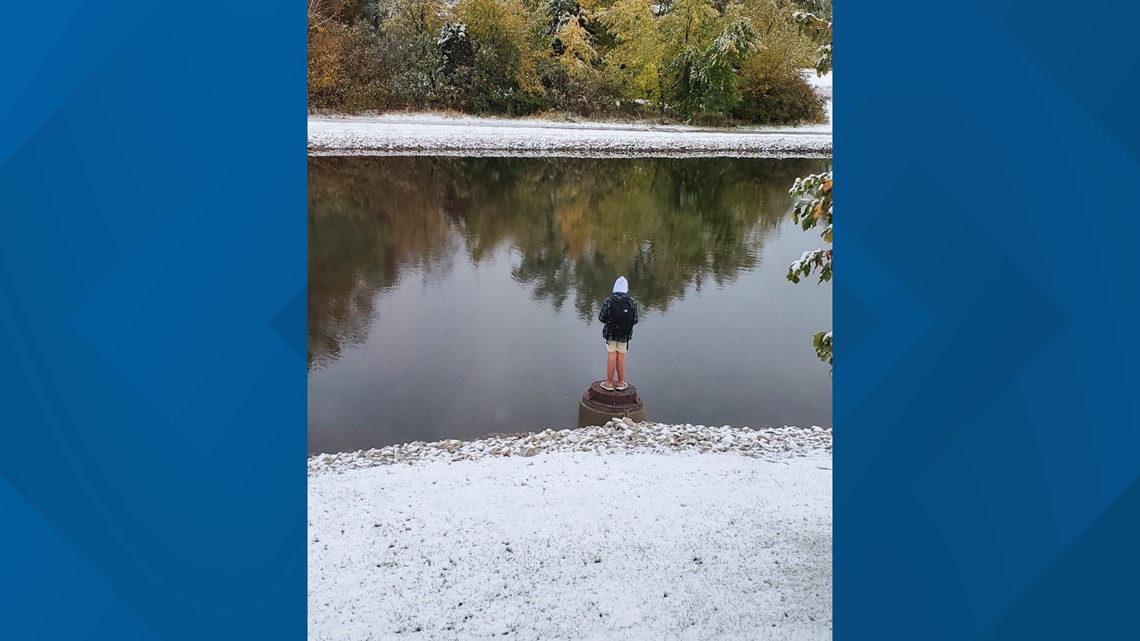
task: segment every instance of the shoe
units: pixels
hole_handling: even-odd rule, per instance
[[[616,390],[624,390],[628,388],[629,387],[628,383],[622,382],[618,383],[615,387]]]
[[[610,391],[614,391],[615,387],[607,382],[604,381],[600,383],[600,387],[601,387],[605,390]]]

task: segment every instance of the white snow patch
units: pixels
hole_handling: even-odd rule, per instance
[[[831,125],[776,128],[748,127],[717,129],[671,125],[569,122],[535,119],[502,119],[466,116],[452,117],[435,114],[384,114],[372,116],[311,116],[308,122],[308,143],[310,154],[491,155],[583,156],[826,156],[831,154]]]
[[[391,465],[371,458],[377,451],[311,457],[308,499],[309,639],[463,639],[507,636],[512,639],[831,639],[831,429],[762,429],[614,422],[602,427],[483,439],[474,443],[447,441],[395,448],[413,462]]]

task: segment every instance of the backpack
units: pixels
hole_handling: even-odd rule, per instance
[[[633,304],[629,297],[615,296],[611,297],[611,302],[609,310],[609,320],[608,324],[615,334],[622,336],[628,336],[632,333],[633,325]]]

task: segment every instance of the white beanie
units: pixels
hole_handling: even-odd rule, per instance
[[[628,293],[628,283],[625,277],[621,275],[616,281],[613,288],[613,293]]]

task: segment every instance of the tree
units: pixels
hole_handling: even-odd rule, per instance
[[[824,224],[821,236],[829,246],[832,242],[832,171],[798,178],[789,192],[797,200],[792,209],[793,220],[807,230]],[[820,76],[831,71],[832,41],[832,23],[807,12],[796,11],[792,18],[820,44],[815,69]],[[832,250],[828,248],[805,251],[801,258],[790,265],[787,278],[795,284],[818,269],[820,283],[830,281],[832,274]],[[819,358],[832,366],[833,361],[832,342],[832,331],[817,332],[813,338],[813,345]]]
[[[792,17],[794,9],[784,6],[785,0],[763,2],[747,2],[740,7],[740,14],[749,21],[758,38],[759,44],[744,60],[740,69],[740,86],[741,100],[732,113],[733,117],[742,121],[792,125],[804,122],[818,122],[825,119],[824,101],[804,77],[801,69],[814,65],[816,44],[804,34]]]
[[[508,66],[488,70],[501,74],[506,71],[504,79],[513,83],[520,89],[529,94],[538,94],[542,92],[535,69],[536,48],[531,36],[529,20],[530,16],[522,0],[460,0],[455,7],[456,14],[466,25],[468,36],[476,47],[476,56]]]
[[[756,34],[745,20],[737,20],[726,25],[713,41],[704,48],[694,45],[689,45],[682,49],[669,67],[677,74],[675,97],[676,105],[680,112],[687,115],[703,112],[727,112],[732,110],[740,100],[739,81],[739,67],[745,56],[756,46]]]
[[[380,4],[381,8],[388,14],[388,19],[384,22],[385,29],[406,39],[410,39],[427,34],[437,34],[449,15],[449,3],[445,0],[383,0]]]
[[[793,0],[309,0],[309,107],[347,110],[415,108],[447,108],[470,112],[522,114],[548,108],[569,110],[584,115],[620,111],[626,114],[654,107],[661,116],[721,115],[749,123],[793,123],[822,120],[822,104],[798,71],[812,61],[814,47],[807,33],[813,17],[831,5],[829,0],[817,0],[801,20],[792,21]]]
[[[660,111],[664,110],[664,83],[665,47],[660,46],[662,41],[661,24],[653,12],[653,0],[619,0],[612,6],[600,14],[600,22],[616,38],[616,44],[608,55],[608,70],[626,89],[626,96],[636,101],[646,100],[656,105]]]
[[[450,106],[461,107],[464,100],[463,94],[470,81],[474,59],[474,48],[467,36],[466,24],[460,23],[446,23],[441,27],[436,44],[438,65],[432,75],[441,87],[441,94],[437,96]]]

